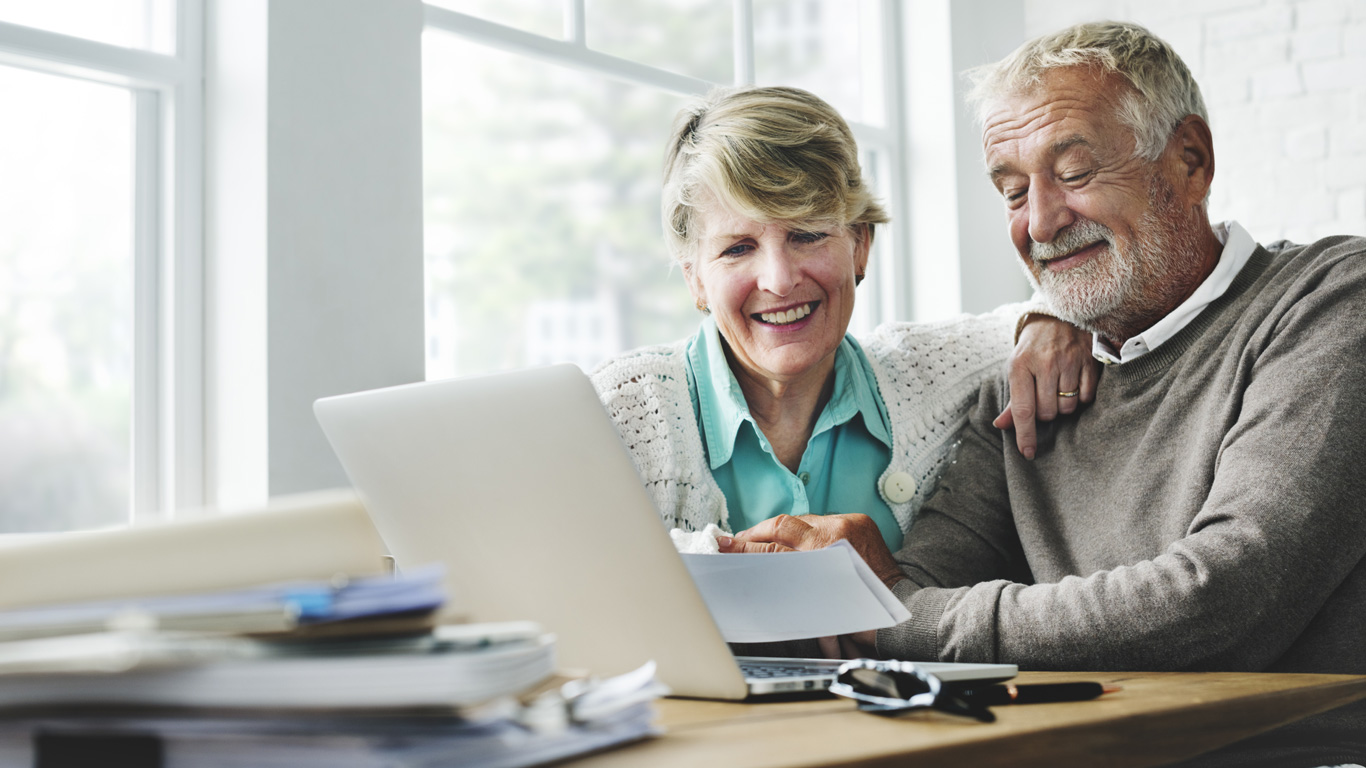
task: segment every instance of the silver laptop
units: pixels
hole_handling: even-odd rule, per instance
[[[574,365],[562,365],[487,376],[421,383],[319,399],[314,413],[399,566],[444,562],[452,617],[477,621],[537,620],[556,635],[560,667],[586,670],[601,676],[622,673],[655,659],[660,679],[678,696],[724,699],[827,688],[839,663],[826,660],[736,660],[719,632],[666,531],[588,377]],[[945,679],[1000,680],[1015,676],[1014,665],[935,665],[931,667]]]

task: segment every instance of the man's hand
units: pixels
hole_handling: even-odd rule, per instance
[[[1037,446],[1035,421],[1052,421],[1059,413],[1072,414],[1080,404],[1094,401],[1100,365],[1091,355],[1092,335],[1062,321],[1045,315],[1030,315],[1025,322],[1009,362],[1010,400],[1006,408],[992,423],[999,429],[1015,428],[1018,450],[1028,459],[1034,458]],[[1073,391],[1075,396],[1062,396]]]
[[[857,514],[838,515],[809,515],[797,516],[781,515],[764,521],[731,537],[719,537],[720,550],[724,553],[776,552],[821,549],[842,539],[849,542],[872,570],[888,588],[905,578],[886,545],[875,523],[867,515]]]

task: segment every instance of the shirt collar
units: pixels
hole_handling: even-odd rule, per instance
[[[1118,354],[1097,335],[1093,335],[1093,356],[1104,364],[1127,363],[1154,350],[1177,334],[1199,315],[1209,304],[1224,294],[1255,251],[1256,243],[1248,232],[1234,220],[1213,225],[1213,233],[1224,246],[1217,265],[1211,273],[1184,302],[1145,331],[1127,340]]]
[[[731,461],[738,431],[747,422],[758,433],[743,393],[726,357],[724,345],[714,318],[706,317],[689,347],[688,358],[695,378],[699,417],[711,469],[715,470]],[[857,343],[847,334],[837,349],[835,357],[835,381],[831,398],[817,419],[811,437],[850,421],[854,416],[862,414],[865,427],[871,435],[890,447],[891,439],[880,411],[870,373],[861,362]]]

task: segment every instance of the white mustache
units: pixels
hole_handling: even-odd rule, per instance
[[[1045,262],[1066,256],[1103,239],[1112,249],[1114,245],[1114,233],[1107,227],[1089,219],[1082,219],[1057,234],[1053,240],[1041,243],[1031,242],[1029,252],[1030,258],[1036,262]]]

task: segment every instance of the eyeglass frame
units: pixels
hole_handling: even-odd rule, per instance
[[[983,722],[994,722],[996,718],[988,709],[973,704],[953,694],[938,677],[917,667],[914,662],[860,658],[845,662],[836,670],[836,680],[827,688],[831,693],[857,701],[859,710],[884,715],[891,715],[914,709],[934,709],[952,714],[972,717]],[[842,680],[845,674],[861,669],[868,669],[883,674],[908,674],[923,683],[929,689],[906,698],[881,696],[856,690],[848,683]]]

